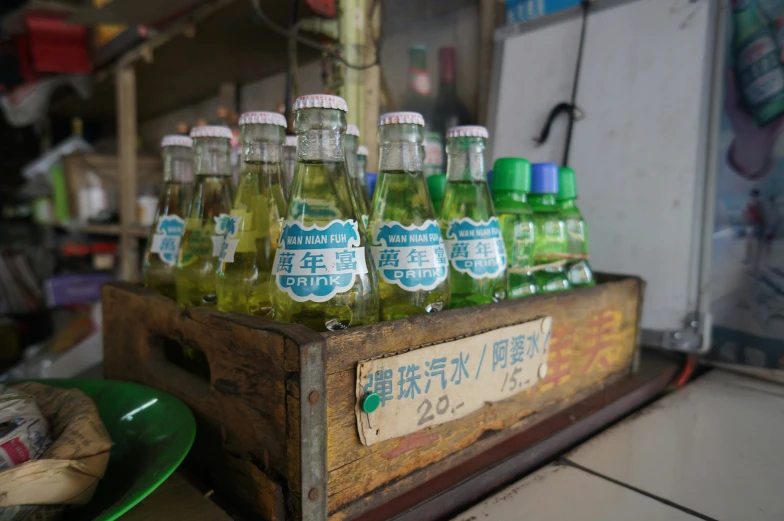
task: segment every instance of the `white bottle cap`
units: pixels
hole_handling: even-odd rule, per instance
[[[348,124],[347,127],[346,131],[346,135],[348,135],[358,137],[361,135],[357,126],[353,124]]]
[[[460,126],[451,128],[447,132],[447,138],[462,137],[477,137],[486,139],[489,137],[487,129],[482,126],[467,125],[469,126]]]
[[[223,126],[199,126],[192,128],[190,135],[191,138],[199,138],[208,137],[232,139],[233,135],[230,128]]]
[[[424,127],[425,125],[424,117],[420,113],[414,112],[392,112],[383,114],[379,118],[379,126],[393,124],[412,124]]]
[[[357,155],[366,156],[368,155],[368,149],[366,146],[362,145],[360,145],[357,150]]]
[[[297,145],[297,136],[287,135],[285,139],[285,143],[284,146],[291,147],[296,147]]]
[[[182,135],[167,135],[163,137],[161,143],[161,147],[176,146],[191,148],[192,146],[192,140],[190,137]]]
[[[287,122],[284,115],[276,112],[257,111],[255,112],[247,112],[242,114],[239,119],[239,125],[264,124],[282,126],[280,127],[287,128]]]
[[[311,95],[305,95],[298,98],[294,101],[293,108],[294,111],[311,108],[317,108],[336,109],[344,112],[348,112],[348,108],[345,99],[335,95],[319,94],[313,94]]]

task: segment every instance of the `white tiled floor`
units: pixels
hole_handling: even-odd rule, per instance
[[[591,521],[699,521],[699,519],[679,510],[670,507],[646,496],[574,468],[551,465],[540,470],[458,516],[453,521],[563,521],[575,520]]]
[[[457,517],[454,521],[551,521],[579,519],[583,521],[691,521],[699,518],[726,521],[784,521],[784,386],[720,371],[713,371],[601,434],[566,455],[565,459],[589,471],[569,466],[549,465]]]
[[[568,460],[593,471],[718,520],[769,521],[784,521],[784,389],[778,385],[720,371],[713,371],[581,446],[566,456]]]

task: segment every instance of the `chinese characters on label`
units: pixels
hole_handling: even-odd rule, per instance
[[[474,279],[493,278],[499,275],[506,267],[506,253],[497,218],[493,217],[488,221],[475,221],[466,217],[458,219],[452,219],[449,223],[445,240],[448,258],[453,268],[461,273],[467,274]]]
[[[295,221],[286,221],[283,228],[272,271],[279,289],[286,292],[294,300],[300,302],[308,301],[321,302],[327,301],[335,295],[349,290],[354,284],[356,275],[367,274],[364,247],[359,247],[360,241],[357,221],[352,220],[334,220],[324,227],[316,225],[305,226]]]
[[[234,253],[247,253],[256,251],[256,241],[257,231],[253,229],[253,214],[242,210],[233,210],[224,223],[222,223],[222,227],[225,226],[225,234],[220,252],[219,258],[221,263],[234,263]]]
[[[214,235],[211,236],[212,246],[212,257],[219,257],[222,249],[225,236],[230,225],[233,221],[230,215],[226,214],[222,214],[214,217]]]
[[[373,257],[379,276],[388,283],[395,284],[408,291],[423,290],[431,290],[446,279],[448,267],[445,248],[438,224],[435,220],[429,220],[420,225],[405,226],[395,221],[384,222],[377,227],[373,234],[374,244],[372,251]]]
[[[491,331],[477,335],[411,351],[398,355],[359,363],[356,390],[357,399],[356,410],[358,427],[362,443],[368,445],[462,417],[482,407],[485,403],[502,400],[531,387],[546,374],[546,361],[550,340],[552,319],[545,317],[536,320]],[[362,412],[361,405],[362,398],[371,393],[377,393],[381,401],[378,409],[371,413]]]
[[[170,214],[160,218],[157,224],[155,232],[153,236],[150,252],[158,255],[162,262],[169,265],[174,265],[176,262],[180,244],[185,228],[185,221],[177,215]]]

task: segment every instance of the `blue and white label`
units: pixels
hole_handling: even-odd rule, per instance
[[[216,258],[220,256],[226,234],[231,229],[232,225],[236,226],[236,222],[232,220],[230,215],[223,213],[213,217],[214,223],[214,235],[211,236],[212,246],[212,256]]]
[[[181,240],[185,229],[185,221],[180,217],[176,215],[166,215],[159,218],[152,241],[150,252],[158,255],[162,262],[168,265],[174,265],[176,262]]]
[[[506,265],[506,253],[497,218],[492,216],[488,221],[476,221],[466,217],[450,220],[447,229],[445,243],[449,260],[452,266],[456,271],[466,274],[475,279],[495,278],[504,272]]]
[[[434,220],[429,220],[420,225],[405,226],[395,221],[387,221],[377,226],[374,232],[372,252],[375,265],[379,276],[388,283],[395,284],[408,291],[425,290],[432,290],[447,278],[448,266],[445,248],[438,223]]]
[[[278,288],[286,293],[294,300],[300,302],[324,302],[352,288],[357,276],[368,273],[365,257],[365,248],[360,246],[360,239],[357,220],[336,220],[324,226],[313,225],[306,226],[296,221],[285,221],[282,232],[273,267],[273,273]]]

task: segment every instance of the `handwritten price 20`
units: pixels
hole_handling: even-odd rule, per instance
[[[443,415],[450,411],[449,398],[446,394],[437,399],[435,407],[435,414],[432,414],[433,408],[432,402],[427,398],[424,399],[417,408],[417,413],[420,414],[420,418],[416,425],[421,426],[435,419],[436,415]],[[462,407],[463,407],[464,403],[462,402],[451,409],[451,414]]]

